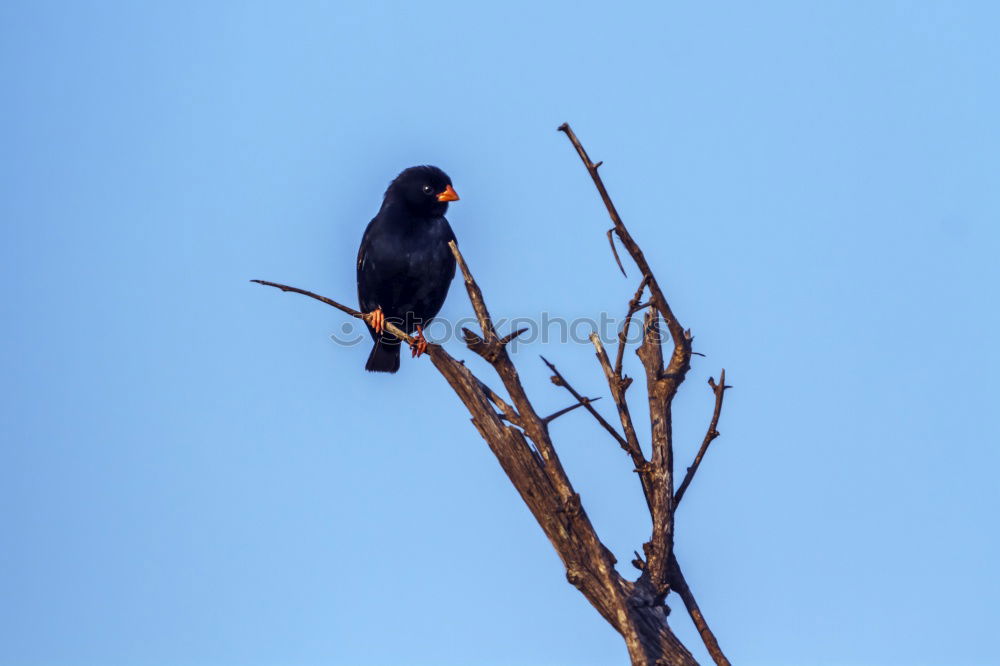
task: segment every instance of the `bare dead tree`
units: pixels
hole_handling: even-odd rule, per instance
[[[593,163],[568,123],[558,127],[572,143],[601,196],[613,224],[607,234],[618,266],[625,273],[613,241],[616,236],[642,275],[628,308],[613,363],[597,334],[590,337],[619,417],[620,431],[592,407],[595,400],[578,393],[551,362],[542,359],[553,373],[552,382],[568,391],[575,403],[548,416],[539,415],[529,399],[506,345],[524,330],[501,335],[495,328],[482,293],[457,245],[450,243],[479,325],[479,333],[463,328],[464,343],[491,365],[507,394],[505,399],[438,344],[428,345],[430,360],[471,414],[474,424],[552,544],[565,566],[567,578],[624,638],[632,664],[639,666],[691,665],[697,662],[668,627],[666,599],[671,590],[680,596],[715,664],[729,664],[698,606],[673,551],[675,510],[695,475],[711,442],[720,435],[717,429],[726,389],[724,370],[708,383],[715,397],[714,410],[701,447],[675,493],[673,473],[672,401],[690,368],[693,336],[678,321],[640,248],[623,223],[598,172],[602,162]],[[651,536],[632,562],[641,573],[632,581],[616,570],[616,559],[601,541],[561,463],[548,429],[555,418],[582,406],[630,457],[640,482],[652,522]],[[623,358],[632,319],[644,310],[641,342],[636,351],[644,369],[650,428],[650,457],[644,453],[625,394],[634,381],[623,373]],[[334,307],[351,316],[367,320],[367,315],[312,292],[272,282],[253,280],[258,283],[309,296]],[[406,332],[388,323],[386,329],[405,343],[415,342]],[[660,323],[665,323],[671,343],[665,355]]]

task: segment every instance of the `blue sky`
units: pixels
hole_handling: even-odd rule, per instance
[[[725,366],[731,385],[717,440],[678,514],[678,555],[724,649],[737,664],[990,664],[1000,610],[996,400],[1000,173],[998,5],[987,2],[764,2],[749,3],[236,3],[6,2],[0,9],[2,312],[0,431],[0,663],[7,665],[601,665],[626,662],[624,644],[566,581],[557,558],[442,380],[424,359],[389,377],[363,373],[367,349],[332,344],[345,319],[319,303],[250,285],[250,277],[286,281],[352,303],[356,247],[388,181],[405,166],[431,162],[448,170],[462,199],[448,214],[496,317],[619,317],[636,284],[620,277],[606,249],[606,213],[558,125],[569,120],[603,170],[606,183],[701,353],[676,404],[678,466],[691,459],[711,413],[706,378]],[[649,530],[627,458],[583,412],[554,424],[556,444],[598,530],[624,564]],[[515,357],[541,412],[567,405],[537,357],[542,353],[590,396],[607,393],[589,347],[549,340],[519,346]],[[453,320],[471,313],[458,283],[441,315]],[[705,658],[679,603],[671,625]]]

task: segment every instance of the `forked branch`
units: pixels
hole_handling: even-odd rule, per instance
[[[646,561],[638,556],[634,562],[642,571],[636,587],[648,587],[654,603],[665,598],[672,586],[683,585],[685,605],[716,662],[728,664],[687,587],[673,553],[675,497],[673,487],[672,402],[690,367],[692,353],[692,335],[679,323],[642,251],[626,227],[598,171],[603,162],[593,162],[570,126],[564,123],[557,129],[564,132],[576,150],[595,186],[613,223],[613,230],[639,269],[643,278],[628,305],[626,318],[619,336],[619,345],[613,367],[596,336],[592,338],[602,368],[608,381],[612,396],[619,408],[626,434],[630,432],[631,418],[623,395],[630,382],[623,374],[623,359],[632,317],[648,304],[654,307],[644,317],[642,341],[636,352],[645,370],[649,411],[652,455],[640,476],[652,519],[652,536],[644,546]],[[659,322],[662,316],[674,345],[668,360],[665,364]],[[679,490],[683,494],[703,456],[702,451]],[[710,426],[711,440],[716,436],[717,415]],[[647,287],[650,293],[650,303],[642,304],[642,296]],[[612,241],[615,260],[625,273]],[[715,412],[721,410],[721,388]]]

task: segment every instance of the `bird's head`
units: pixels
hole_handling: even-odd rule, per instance
[[[424,216],[440,216],[446,213],[449,201],[457,201],[459,197],[453,188],[450,179],[446,173],[434,166],[414,166],[402,172],[391,182],[384,198],[404,204],[413,214]]]

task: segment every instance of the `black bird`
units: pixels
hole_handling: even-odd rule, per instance
[[[395,373],[400,367],[400,341],[383,330],[383,323],[388,320],[408,333],[416,329],[418,342],[411,348],[417,357],[427,349],[422,330],[442,307],[457,266],[448,245],[456,237],[444,216],[450,202],[459,199],[446,173],[434,166],[415,166],[402,171],[389,185],[378,213],[367,226],[360,245],[357,263],[357,279],[360,310],[372,315],[369,330],[375,343],[365,366],[368,371]]]

